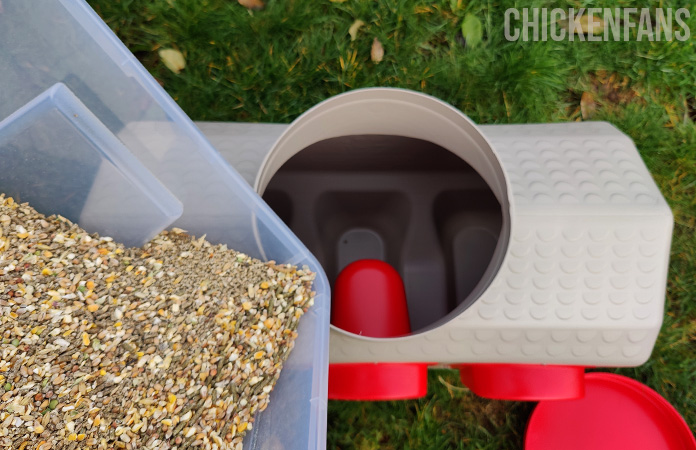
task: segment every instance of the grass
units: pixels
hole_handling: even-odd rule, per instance
[[[344,91],[367,86],[395,86],[427,92],[451,103],[480,123],[522,123],[583,120],[580,102],[583,92],[595,102],[593,119],[610,121],[633,138],[676,217],[664,325],[651,359],[640,368],[616,370],[650,385],[671,402],[696,431],[696,285],[696,53],[693,42],[507,42],[503,35],[503,12],[515,6],[571,7],[592,6],[610,7],[633,6],[624,1],[516,4],[512,1],[455,0],[435,2],[395,0],[373,1],[271,0],[265,10],[250,12],[232,0],[93,0],[89,2],[193,120],[289,122],[317,102]],[[328,443],[330,448],[355,449],[461,448],[492,449],[521,448],[525,423],[531,410],[531,404],[486,401],[461,390],[455,371],[432,371],[427,398],[416,401],[373,403],[329,403]],[[466,13],[475,15],[483,22],[484,42],[475,48],[464,47],[458,30]],[[183,52],[188,65],[179,75],[169,71],[158,58],[158,49],[175,48]],[[377,37],[385,48],[385,58],[379,65],[370,61],[370,46]],[[347,30],[356,19],[366,22],[352,43]],[[688,25],[696,33],[696,10],[692,5]],[[686,1],[664,1],[662,8],[689,5]]]
[[[394,450],[409,449],[462,449],[497,450],[522,448],[525,424],[533,405],[529,403],[493,401],[477,397],[461,386],[457,370],[430,370],[428,383],[429,393],[424,399],[416,401],[370,402],[331,402],[329,410],[329,424],[327,448],[371,450],[384,449]]]

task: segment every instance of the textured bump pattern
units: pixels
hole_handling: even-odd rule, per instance
[[[511,236],[508,254],[495,280],[474,307],[481,319],[487,321],[501,320],[508,321],[536,322],[583,321],[602,323],[608,326],[625,319],[638,322],[655,321],[654,314],[661,313],[661,300],[664,295],[664,256],[669,244],[669,221],[660,216],[632,217],[583,217],[569,216],[540,221],[537,215],[518,217]],[[642,229],[660,228],[666,229],[662,237],[652,242],[639,240]],[[633,242],[624,241],[626,236],[635,236]]]
[[[620,207],[630,210],[643,211],[659,204],[661,197],[648,171],[630,139],[607,123],[592,123],[585,127],[580,124],[565,124],[553,125],[554,129],[550,131],[548,125],[514,126],[520,133],[497,132],[497,127],[483,127],[491,143],[498,152],[512,189],[515,203],[520,207],[554,208],[561,207],[572,207],[594,212]]]

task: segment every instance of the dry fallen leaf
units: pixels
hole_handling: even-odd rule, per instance
[[[174,73],[178,73],[185,68],[186,64],[185,58],[182,53],[177,50],[173,49],[161,49],[158,53],[161,60],[165,65],[168,68]]]
[[[261,0],[238,0],[238,3],[248,9],[253,10],[260,10],[264,8],[265,7],[265,3]]]
[[[480,44],[483,36],[482,23],[477,17],[471,14],[467,14],[464,19],[461,26],[461,32],[467,47],[473,48]]]
[[[361,20],[356,20],[351,26],[349,29],[349,34],[351,38],[351,41],[355,41],[357,37],[358,29],[364,25],[364,22]]]
[[[576,20],[580,23],[580,28],[584,34],[598,35],[603,33],[605,25],[604,21],[600,18],[596,16],[591,17],[593,18],[591,23],[589,15],[582,15]]]
[[[581,111],[582,118],[586,120],[590,119],[594,114],[596,110],[597,106],[594,100],[593,96],[589,91],[585,91],[582,95],[580,103]]]
[[[670,128],[672,128],[679,124],[680,120],[679,116],[676,112],[676,110],[675,106],[671,105],[665,105],[664,107],[669,119],[669,123],[665,124],[665,127]]]
[[[606,26],[605,22],[599,16],[593,16],[591,24],[589,16],[586,14],[576,17],[574,21],[573,30],[576,34],[580,34],[596,36],[603,34]],[[562,28],[568,30],[570,29],[569,22],[568,20],[560,20],[556,22]]]
[[[371,60],[376,63],[378,63],[382,61],[384,54],[384,50],[382,45],[380,41],[376,38],[374,38],[371,50]]]

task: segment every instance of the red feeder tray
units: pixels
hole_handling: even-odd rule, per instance
[[[673,406],[657,393],[643,384],[626,377],[609,373],[587,373],[585,377],[585,397],[578,400],[544,401],[538,404],[529,421],[525,441],[525,450],[559,449],[568,450],[606,450],[610,449],[653,450],[696,450],[696,440],[689,427]]]

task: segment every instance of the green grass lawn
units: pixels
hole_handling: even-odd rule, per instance
[[[347,90],[369,86],[395,86],[421,91],[446,100],[480,123],[521,123],[583,120],[580,103],[583,94],[596,106],[592,119],[610,121],[633,138],[675,215],[665,323],[651,359],[641,367],[617,371],[648,384],[668,399],[684,415],[692,430],[696,430],[696,187],[696,50],[692,39],[686,42],[507,42],[503,35],[503,12],[512,6],[578,7],[595,2],[517,4],[511,1],[362,1],[270,0],[265,10],[250,12],[233,0],[90,0],[91,4],[193,120],[289,122],[317,102]],[[527,403],[495,402],[479,399],[462,388],[455,371],[442,370],[431,372],[428,397],[417,401],[374,403],[329,403],[328,447],[348,449],[492,449],[521,448],[525,424],[533,405]],[[469,13],[479,18],[483,25],[483,42],[474,48],[466,47],[458,35],[463,18]],[[186,57],[187,67],[177,75],[161,64],[158,49],[177,48]],[[369,60],[373,38],[379,38],[386,52],[379,65]],[[347,30],[357,18],[365,22],[352,42]],[[634,6],[627,1],[599,2],[601,7]],[[696,34],[696,8],[691,6],[690,29]],[[677,8],[691,3],[665,1],[660,6]]]

